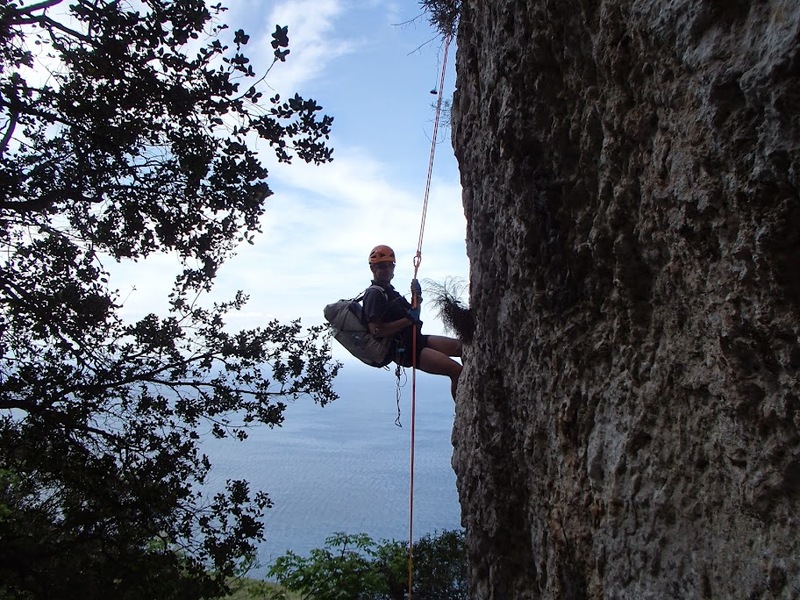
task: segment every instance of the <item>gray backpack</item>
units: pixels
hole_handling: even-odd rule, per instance
[[[391,363],[390,349],[393,338],[376,338],[369,331],[368,324],[363,313],[363,308],[360,303],[367,291],[354,298],[347,300],[342,300],[327,305],[324,310],[324,315],[333,330],[334,338],[354,356],[366,364],[375,367],[383,367]],[[385,290],[376,284],[367,289],[377,288],[386,296]]]

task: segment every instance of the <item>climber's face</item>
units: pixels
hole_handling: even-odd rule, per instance
[[[375,281],[382,284],[386,284],[390,282],[394,275],[394,271],[395,263],[387,261],[386,262],[382,262],[371,265],[371,268]]]

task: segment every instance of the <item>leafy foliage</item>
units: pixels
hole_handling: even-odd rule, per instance
[[[332,120],[313,99],[262,97],[263,78],[242,51],[250,38],[240,29],[226,45],[221,5],[209,7],[203,0],[153,0],[125,3],[108,0],[42,1],[0,0],[0,423],[0,597],[200,598],[219,593],[262,536],[261,515],[271,502],[264,493],[251,491],[246,481],[231,480],[214,497],[200,492],[211,465],[198,446],[202,433],[245,439],[248,425],[280,425],[286,399],[308,396],[323,404],[335,398],[330,382],[337,371],[323,329],[273,322],[251,330],[230,332],[224,317],[247,301],[243,294],[212,307],[200,307],[194,296],[210,288],[219,265],[256,232],[269,190],[266,170],[253,148],[255,139],[265,140],[279,161],[327,162],[332,156],[326,144]],[[125,323],[101,259],[139,259],[156,252],[175,252],[183,261],[166,316],[150,315],[136,323]],[[273,66],[288,56],[288,28],[278,26],[273,34]]]
[[[272,194],[264,181],[267,171],[245,141],[254,134],[270,143],[279,161],[290,162],[292,153],[307,161],[324,162],[332,157],[326,145],[332,118],[317,119],[318,103],[296,96],[284,102],[275,94],[266,110],[259,105],[263,93],[259,91],[251,63],[241,52],[249,37],[237,30],[232,55],[219,38],[226,26],[212,26],[210,42],[189,58],[187,42],[198,39],[212,18],[203,0],[150,1],[144,15],[118,2],[85,0],[68,6],[69,17],[58,21],[48,12],[64,6],[57,0],[26,6],[12,0],[0,0],[0,35],[4,50],[0,55],[3,130],[0,181],[3,191],[0,207],[13,223],[42,227],[42,215],[58,214],[80,235],[117,258],[142,256],[165,248],[199,260],[201,272],[186,272],[190,283],[206,282],[238,240],[235,232],[257,230],[265,198]],[[277,27],[273,35],[274,61],[286,60],[287,28]],[[34,69],[49,69],[48,77],[36,86]],[[29,49],[31,42],[42,49],[37,57]]]
[[[466,543],[463,531],[446,530],[437,535],[427,535],[413,544],[414,583],[413,597],[422,600],[462,600],[469,597],[469,570]]]
[[[237,577],[230,582],[230,594],[225,596],[224,600],[265,600],[269,599],[276,600],[301,600],[300,596],[292,592],[287,591],[275,583],[252,579],[246,577],[242,578]]]
[[[303,598],[312,598],[318,600],[365,600],[369,598],[376,598],[386,591],[386,579],[381,576],[378,554],[374,541],[367,534],[353,534],[338,533],[326,539],[326,544],[324,548],[312,550],[309,557],[301,557],[290,551],[277,559],[269,574],[289,590],[302,592]],[[398,554],[399,561],[402,568],[402,554]],[[389,558],[393,558],[393,553],[389,551]]]
[[[268,574],[287,589],[301,594],[302,598],[318,600],[403,600],[407,592],[408,570],[408,546],[405,542],[388,541],[378,544],[366,534],[349,535],[344,533],[337,533],[327,539],[324,548],[312,550],[308,557],[301,557],[290,551],[276,560]],[[435,536],[427,535],[413,544],[413,597],[425,600],[462,600],[468,598],[468,570],[466,550],[463,531],[445,531]],[[281,599],[281,592],[273,592],[273,600]]]

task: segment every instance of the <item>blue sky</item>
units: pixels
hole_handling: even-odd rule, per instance
[[[379,242],[391,245],[399,257],[394,286],[406,293],[413,271],[413,260],[418,239],[436,101],[430,90],[438,84],[444,45],[426,21],[416,0],[235,0],[225,18],[233,31],[241,27],[252,37],[246,48],[256,71],[265,71],[272,59],[271,36],[276,24],[288,25],[291,52],[286,63],[276,65],[268,79],[269,86],[284,96],[295,92],[316,99],[335,120],[331,142],[335,161],[325,166],[310,166],[301,162],[271,167],[268,183],[274,191],[262,222],[263,233],[221,268],[210,300],[231,298],[239,288],[251,296],[244,310],[230,318],[233,327],[252,327],[274,317],[284,320],[299,318],[308,325],[321,323],[324,304],[356,295],[368,285],[370,275],[366,262],[369,250]],[[469,278],[465,248],[465,224],[456,162],[451,148],[449,121],[445,115],[440,125],[419,277],[442,282],[446,277]],[[178,264],[172,256],[157,256],[142,263],[114,266],[112,280],[125,302],[123,313],[129,319],[163,308]],[[451,44],[443,99],[450,100],[453,92],[455,47]],[[434,315],[423,307],[424,332],[441,333],[442,327]],[[334,357],[350,362],[346,352],[336,346]]]

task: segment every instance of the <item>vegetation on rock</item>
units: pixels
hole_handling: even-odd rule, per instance
[[[428,15],[431,23],[443,36],[453,36],[455,35],[461,10],[461,0],[420,0],[420,3]]]

